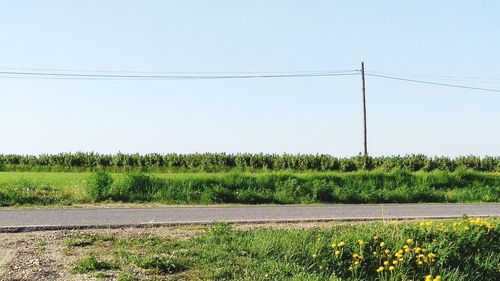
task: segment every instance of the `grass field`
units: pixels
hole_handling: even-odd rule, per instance
[[[390,172],[374,171],[340,172],[256,172],[190,173],[161,173],[147,174],[135,172],[110,174],[103,172],[93,173],[17,172],[0,172],[0,205],[7,206],[32,204],[43,205],[88,203],[104,201],[115,202],[154,202],[174,204],[205,204],[228,203],[263,204],[267,203],[288,204],[315,203],[382,203],[389,202],[398,203],[421,202],[500,202],[500,174],[479,172],[469,170],[420,172],[406,172],[399,169]]]
[[[175,239],[158,236],[142,236],[118,237],[109,235],[87,234],[67,235],[65,242],[66,248],[63,252],[70,257],[78,257],[72,265],[72,272],[77,276],[94,276],[115,278],[119,280],[319,280],[414,280],[431,281],[448,280],[459,281],[500,280],[500,233],[498,229],[500,222],[498,218],[485,219],[467,219],[444,221],[428,221],[399,223],[387,222],[337,225],[324,228],[302,229],[285,229],[265,228],[233,230],[230,225],[220,223],[215,225],[205,233],[188,239]]]

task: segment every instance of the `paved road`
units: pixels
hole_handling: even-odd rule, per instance
[[[162,225],[198,223],[208,223],[216,221],[243,222],[292,221],[362,220],[385,219],[443,218],[467,216],[500,216],[500,204],[368,204],[364,205],[279,206],[227,206],[205,207],[172,207],[150,208],[111,208],[77,209],[9,210],[0,210],[0,232],[79,228],[95,228]]]

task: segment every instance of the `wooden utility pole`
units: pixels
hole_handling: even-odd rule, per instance
[[[364,155],[365,157],[368,156],[367,143],[367,133],[366,114],[366,110],[365,91],[365,79],[364,62],[362,62],[361,65],[362,88],[363,110],[363,114],[364,134]]]

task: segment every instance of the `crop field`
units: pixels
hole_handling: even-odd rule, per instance
[[[229,203],[260,204],[353,203],[389,203],[436,202],[500,202],[500,174],[459,169],[451,172],[437,170],[429,172],[409,172],[396,169],[390,172],[378,171],[335,172],[295,172],[291,171],[261,172],[240,172],[236,171],[213,173],[198,172],[188,173],[147,173],[141,172],[119,173],[109,173],[104,171],[71,173],[67,172],[0,172],[0,206],[28,205],[63,205],[98,202],[153,202],[173,204],[206,204]]]
[[[234,170],[245,171],[336,171],[349,172],[363,170],[369,170],[390,171],[398,168],[409,172],[438,170],[445,171],[454,171],[458,169],[468,169],[484,172],[500,172],[500,157],[492,157],[462,156],[454,158],[444,157],[430,157],[423,155],[415,155],[380,157],[368,157],[360,156],[340,158],[329,155],[321,155],[257,154],[235,154],[215,153],[193,154],[124,154],[66,153],[51,155],[41,155],[37,156],[25,155],[0,154],[0,171],[30,171],[77,172],[98,170],[105,169],[112,172],[146,171],[153,172],[213,172]]]
[[[216,224],[202,234],[186,239],[173,239],[156,235],[121,237],[97,234],[66,235],[64,253],[75,260],[71,266],[71,273],[85,280],[88,276],[113,277],[117,280],[157,280],[161,279],[184,280],[415,280],[430,281],[451,280],[455,281],[500,280],[500,233],[498,229],[500,222],[497,218],[486,219],[467,219],[444,221],[427,221],[400,223],[392,222],[337,225],[310,229],[278,229],[274,228],[234,229],[229,225],[222,223]]]

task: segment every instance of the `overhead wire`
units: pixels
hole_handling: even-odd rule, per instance
[[[426,74],[404,73],[387,72],[371,71],[365,71],[367,72],[375,74],[384,75],[388,75],[407,76],[411,76],[424,77],[440,79],[447,79],[468,80],[500,80],[500,76],[496,76],[494,77],[490,76],[486,77],[482,76],[467,76],[445,75]]]
[[[112,70],[65,69],[33,68],[7,67],[0,67],[0,79],[47,79],[80,80],[182,80],[203,79],[201,80],[222,79],[254,79],[277,78],[297,78],[320,77],[359,75],[360,70],[316,70],[260,72],[172,72],[146,71]],[[466,89],[493,92],[500,92],[500,89],[496,89],[464,85],[422,80],[405,77],[410,76],[433,77],[434,79],[449,80],[458,82],[475,83],[479,83],[479,81],[472,81],[466,79],[497,79],[497,77],[462,76],[413,74],[399,75],[397,76],[380,74],[385,72],[364,71],[366,76],[424,84]],[[484,81],[481,83],[497,83],[493,81]]]
[[[458,88],[475,90],[493,92],[500,92],[500,89],[496,89],[477,87],[463,85],[453,84],[444,83],[428,81],[419,80],[392,76],[375,74],[371,73],[365,73],[366,76],[369,76],[382,78],[396,80],[409,82],[434,85],[450,87]]]
[[[5,77],[27,78],[34,77],[50,77],[73,78],[93,78],[106,79],[110,78],[123,79],[132,79],[136,80],[141,79],[243,79],[266,78],[287,78],[324,77],[350,75],[358,75],[354,69],[350,71],[338,72],[321,72],[299,73],[286,72],[271,74],[267,72],[258,74],[254,74],[224,75],[219,74],[217,75],[212,74],[194,75],[140,75],[136,74],[132,75],[118,74],[72,73],[48,72],[0,71]]]
[[[150,71],[128,70],[102,70],[80,69],[52,68],[37,68],[15,67],[0,67],[0,70],[11,70],[34,71],[64,72],[77,72],[100,73],[124,73],[147,74],[196,74],[211,75],[209,74],[219,75],[226,74],[224,75],[233,74],[270,74],[309,73],[337,73],[354,72],[357,70],[304,70],[282,71]]]

